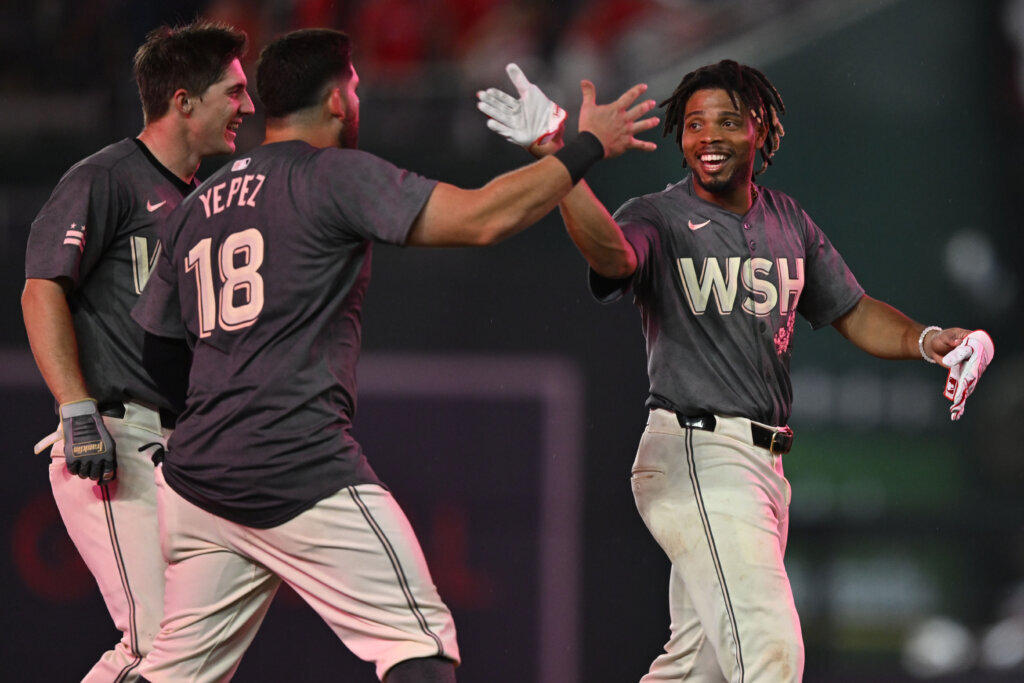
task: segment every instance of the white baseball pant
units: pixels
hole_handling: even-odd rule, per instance
[[[83,683],[129,682],[137,680],[139,663],[149,651],[158,631],[162,614],[165,564],[160,549],[152,448],[139,449],[155,442],[164,448],[171,431],[163,428],[157,411],[135,403],[126,403],[124,418],[103,417],[104,423],[116,445],[117,465],[116,478],[105,486],[69,473],[66,468],[63,439],[56,441],[51,450],[49,476],[55,501],[70,537],[98,585],[111,618],[123,636],[113,649],[106,651],[83,679]]]
[[[459,662],[454,624],[433,583],[415,533],[389,491],[375,484],[346,487],[289,521],[269,529],[252,528],[223,519],[188,502],[167,485],[160,466],[156,474],[161,537],[166,560],[165,617],[152,651],[141,668],[145,678],[153,683],[200,683],[230,680],[257,631],[282,580],[292,588],[320,615],[354,655],[374,663],[380,679],[392,666],[409,659],[441,656]]]
[[[649,530],[672,562],[669,593],[671,634],[664,653],[655,659],[642,682],[677,681],[748,683],[801,682],[805,656],[800,625],[783,559],[788,533],[789,482],[784,477],[781,457],[752,444],[749,419],[718,416],[715,432],[681,428],[674,412],[657,409],[651,411],[632,469],[631,481],[637,507]]]

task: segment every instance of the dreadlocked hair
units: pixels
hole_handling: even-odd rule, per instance
[[[765,126],[768,133],[760,150],[763,163],[752,175],[757,176],[764,172],[771,163],[772,158],[780,147],[781,137],[786,133],[778,117],[786,111],[781,95],[763,73],[758,70],[731,60],[723,60],[715,64],[702,67],[686,75],[669,98],[659,105],[666,108],[664,136],[668,136],[674,131],[677,145],[681,147],[686,103],[696,91],[704,89],[721,89],[726,91],[737,109],[748,108],[758,123]]]

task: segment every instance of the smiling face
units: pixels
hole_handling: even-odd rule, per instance
[[[226,68],[221,78],[199,96],[190,99],[191,108],[188,126],[194,149],[201,156],[220,154],[232,154],[235,150],[235,139],[243,118],[254,113],[254,106],[246,88],[247,80],[239,60],[235,58]]]
[[[738,213],[744,213],[749,209],[752,173],[757,150],[764,144],[765,128],[758,124],[749,111],[736,107],[726,89],[700,89],[687,100],[683,122],[682,149],[686,163],[692,170],[695,190],[701,198]]]

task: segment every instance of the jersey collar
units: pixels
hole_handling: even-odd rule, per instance
[[[188,195],[198,184],[195,178],[189,183],[184,182],[177,176],[163,165],[140,139],[134,137],[133,140],[145,156],[155,168],[177,188],[183,197]]]

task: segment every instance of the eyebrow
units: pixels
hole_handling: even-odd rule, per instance
[[[737,110],[723,110],[717,114],[717,116],[733,116],[742,118],[742,113]],[[704,110],[694,110],[696,111],[689,112],[684,115],[684,120],[694,116],[709,116],[708,112]]]

